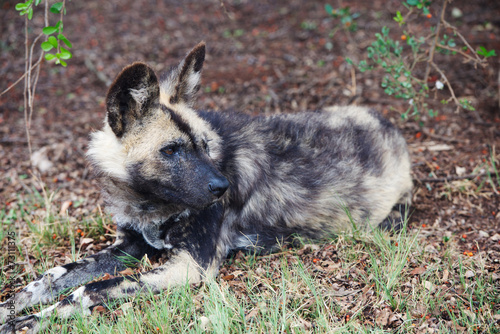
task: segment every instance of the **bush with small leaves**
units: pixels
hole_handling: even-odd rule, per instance
[[[66,68],[67,60],[72,58],[72,53],[68,50],[72,48],[72,44],[69,40],[63,33],[63,19],[66,12],[66,0],[54,3],[49,6],[49,0],[27,0],[27,1],[16,4],[15,8],[21,16],[25,16],[25,72],[12,84],[0,93],[1,96],[9,91],[24,79],[24,105],[23,109],[29,154],[31,159],[32,153],[30,135],[30,126],[34,108],[35,94],[41,66],[43,59],[50,61],[54,60],[55,64],[59,64]],[[44,20],[42,32],[32,39],[30,37],[30,32],[35,29],[28,29],[34,14],[35,8],[43,3],[44,8],[43,12]],[[55,25],[49,25],[49,11],[54,14],[59,14],[59,19]],[[47,37],[45,41],[41,42],[39,52],[34,52],[35,47],[43,37]]]
[[[355,66],[362,72],[376,70],[382,70],[384,74],[380,83],[386,94],[408,101],[409,106],[402,114],[402,118],[413,117],[417,120],[423,111],[427,112],[431,117],[437,116],[438,112],[430,108],[427,100],[431,91],[442,90],[446,85],[452,97],[440,101],[444,104],[452,102],[459,108],[470,110],[475,110],[470,101],[457,98],[451,85],[444,71],[439,67],[434,58],[435,52],[453,56],[458,55],[474,65],[487,66],[487,58],[497,55],[495,50],[488,50],[483,46],[479,46],[477,50],[473,49],[457,28],[445,20],[445,12],[449,0],[442,0],[441,15],[426,36],[421,33],[424,29],[419,29],[416,33],[414,27],[433,17],[430,11],[431,0],[407,0],[401,3],[407,9],[404,15],[398,10],[394,19],[398,23],[400,28],[406,28],[399,34],[401,41],[392,38],[388,27],[383,27],[380,33],[375,33],[375,39],[366,50],[366,58],[356,64],[347,57],[346,61],[350,64]],[[328,4],[325,8],[328,14],[332,16],[332,8]],[[416,70],[425,67],[424,74]],[[443,33],[446,30],[451,31],[451,35]],[[412,21],[416,22],[416,25],[408,25]]]
[[[65,1],[57,2],[50,6],[50,13],[59,14],[60,18],[57,23],[53,26],[47,24],[42,30],[43,34],[47,36],[47,40],[41,43],[41,49],[46,52],[45,59],[49,61],[55,60],[55,64],[59,64],[65,67],[67,66],[66,60],[72,58],[72,54],[68,49],[72,49],[72,44],[63,33],[63,16],[66,14]],[[18,3],[14,8],[19,11],[21,16],[27,15],[28,20],[31,20],[33,16],[34,8],[42,2],[41,0],[29,0],[23,3]],[[53,49],[55,53],[50,53]]]

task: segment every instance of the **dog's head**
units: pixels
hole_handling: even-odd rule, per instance
[[[220,153],[220,138],[206,122],[191,108],[194,95],[200,88],[200,76],[205,56],[205,43],[199,43],[178,66],[174,68],[160,81],[152,69],[144,63],[135,63],[124,68],[109,89],[106,101],[107,115],[103,129],[92,134],[88,155],[101,173],[115,184],[121,184],[116,188],[134,195],[127,198],[137,198],[137,205],[145,205],[151,207],[152,203],[172,204],[178,207],[193,208],[202,208],[211,204],[223,195],[229,184],[226,178],[220,173],[217,163]]]

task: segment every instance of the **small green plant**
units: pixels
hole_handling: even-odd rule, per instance
[[[340,23],[344,30],[355,31],[357,30],[357,23],[354,21],[359,17],[359,13],[350,13],[350,7],[344,7],[335,9],[330,5],[326,3],[325,8],[326,12],[334,19],[340,19]]]
[[[245,32],[243,29],[234,29],[233,31],[229,30],[225,30],[223,33],[224,38],[237,38],[243,36]]]
[[[311,21],[303,21],[301,24],[301,28],[305,30],[316,30],[317,28],[317,24],[315,22]]]
[[[419,118],[422,112],[427,112],[429,116],[434,117],[438,115],[437,111],[430,108],[427,102],[431,92],[435,94],[446,86],[451,96],[441,100],[442,104],[454,103],[457,107],[472,111],[476,110],[468,99],[459,99],[455,94],[452,86],[443,70],[439,67],[434,58],[435,52],[451,56],[460,55],[466,61],[474,65],[487,66],[487,58],[497,55],[495,50],[488,50],[481,45],[476,52],[456,27],[447,22],[444,17],[448,1],[443,1],[439,21],[432,27],[426,36],[419,32],[423,29],[415,29],[416,25],[421,28],[422,20],[433,18],[429,7],[431,2],[427,0],[407,0],[401,4],[407,9],[406,15],[397,10],[394,19],[402,30],[400,34],[400,40],[393,37],[388,27],[383,27],[380,33],[375,33],[375,40],[366,50],[366,58],[355,64],[349,59],[345,59],[349,63],[354,65],[362,72],[381,69],[384,73],[380,83],[386,94],[406,100],[408,104],[406,111],[402,112],[402,119],[410,117]],[[325,10],[331,15],[331,6]]]
[[[489,51],[483,46],[479,46],[478,50],[476,51],[478,55],[480,55],[486,58],[492,57],[497,55],[496,54],[495,50],[489,50]]]

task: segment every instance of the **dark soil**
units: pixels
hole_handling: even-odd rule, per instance
[[[66,69],[44,61],[37,87],[34,112],[30,130],[33,152],[40,152],[53,166],[40,175],[50,192],[57,190],[53,205],[59,209],[67,200],[83,203],[77,207],[69,207],[70,215],[77,220],[97,210],[100,201],[98,184],[93,178],[85,153],[90,131],[101,127],[105,114],[104,100],[108,85],[124,66],[136,60],[148,62],[160,73],[175,64],[201,39],[207,43],[207,57],[203,73],[203,84],[196,107],[204,109],[238,109],[251,114],[285,113],[319,109],[326,106],[351,104],[367,105],[380,111],[401,129],[408,142],[412,154],[415,189],[411,228],[422,228],[425,235],[438,243],[450,235],[464,236],[459,246],[466,252],[486,251],[489,271],[499,271],[500,189],[498,177],[488,177],[493,156],[498,168],[500,152],[499,57],[491,57],[486,68],[464,64],[459,56],[436,55],[436,61],[452,82],[456,96],[470,99],[477,111],[456,111],[453,105],[442,105],[437,101],[450,96],[445,88],[430,104],[440,112],[436,119],[424,115],[418,120],[402,121],[400,115],[407,107],[407,102],[386,96],[380,86],[381,72],[356,72],[344,61],[346,56],[358,61],[364,57],[366,48],[384,25],[389,26],[394,39],[401,35],[401,30],[393,20],[396,10],[404,10],[399,1],[336,1],[332,7],[351,6],[351,11],[361,15],[356,20],[359,29],[349,34],[341,30],[330,39],[329,34],[339,22],[327,16],[324,9],[325,1],[169,1],[115,1],[68,1],[64,32],[73,44],[74,55]],[[34,179],[30,165],[23,112],[22,83],[0,97],[0,204],[8,208],[32,187],[40,188],[40,183]],[[459,18],[448,17],[475,48],[480,45],[500,52],[500,2],[493,0],[466,1],[456,0],[448,8],[458,7],[464,15]],[[15,1],[2,1],[0,13],[0,90],[6,89],[24,72],[24,19],[14,11]],[[432,19],[423,18],[416,28],[426,32],[440,14],[437,4],[431,7]],[[41,17],[35,14],[34,22],[41,26]],[[463,178],[470,174],[481,176]],[[333,49],[326,50],[329,42]]]

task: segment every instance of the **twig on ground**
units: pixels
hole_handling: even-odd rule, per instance
[[[454,175],[446,177],[435,178],[431,178],[415,179],[421,183],[428,182],[443,182],[459,180],[466,179],[472,179],[478,177],[485,176],[488,174],[485,172],[481,172],[483,173],[473,174],[464,175],[458,176],[460,175]]]
[[[446,137],[430,133],[428,130],[428,129],[425,128],[421,130],[425,135],[431,138],[447,142],[468,143],[467,142],[469,141],[462,139]]]

